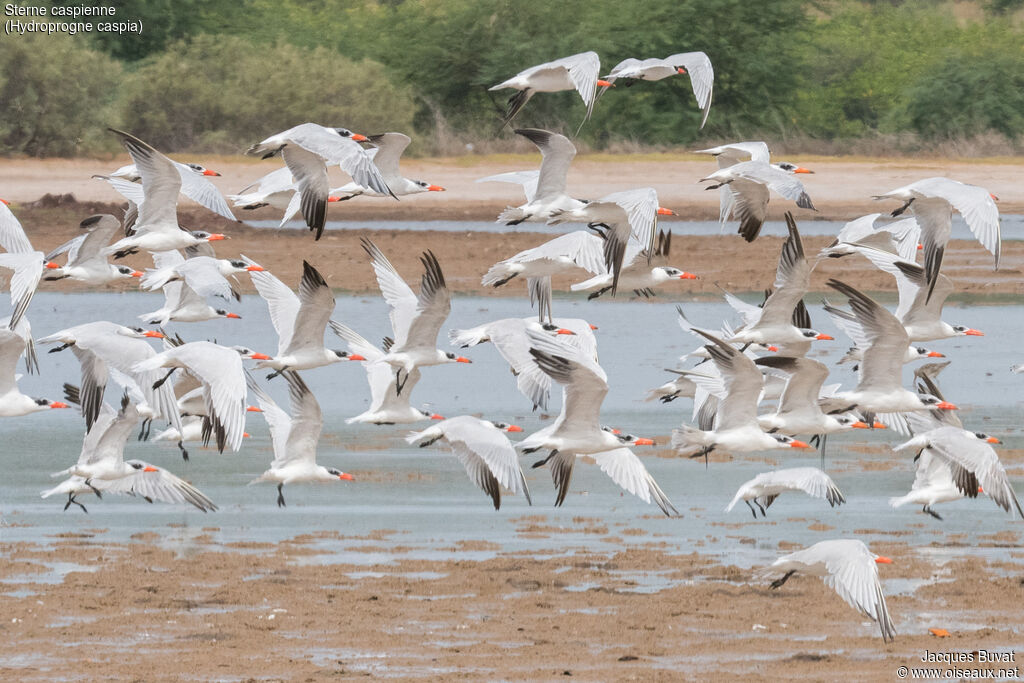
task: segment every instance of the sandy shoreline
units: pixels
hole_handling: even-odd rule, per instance
[[[896,208],[892,202],[875,202],[871,197],[923,178],[938,175],[984,186],[1000,198],[1000,211],[1005,214],[1024,214],[1024,196],[1019,189],[1024,160],[964,161],[933,159],[850,159],[823,157],[789,158],[816,172],[801,177],[819,212],[799,211],[798,219],[820,218],[842,220],[877,211]],[[404,159],[401,167],[404,175],[446,187],[446,192],[424,194],[393,200],[356,199],[329,208],[329,217],[336,219],[451,219],[493,221],[500,209],[523,202],[519,187],[505,183],[477,183],[476,179],[504,172],[538,168],[540,154],[430,159]],[[595,199],[614,191],[647,186],[656,188],[661,204],[676,211],[688,221],[718,217],[718,193],[705,191],[699,180],[717,168],[712,158],[695,155],[582,155],[573,160],[566,184],[572,196]],[[80,201],[117,202],[121,199],[105,182],[90,178],[94,174],[108,173],[131,160],[125,155],[112,160],[73,159],[33,160],[0,160],[0,197],[20,203],[32,202],[46,194],[72,194]],[[255,161],[244,156],[195,159],[174,155],[182,161],[196,161],[223,174],[212,180],[224,194],[236,192],[281,165],[280,160]],[[774,219],[790,206],[774,197],[770,205]],[[340,171],[332,170],[332,187],[349,181]]]
[[[181,211],[181,224],[225,232],[231,239],[216,246],[220,256],[248,255],[287,283],[297,286],[304,258],[318,267],[334,290],[361,293],[376,292],[376,281],[359,242],[364,235],[372,238],[409,281],[417,280],[421,272],[419,253],[428,248],[435,252],[442,266],[450,289],[457,293],[490,296],[525,296],[525,284],[513,282],[499,289],[480,286],[480,278],[492,264],[553,238],[532,225],[520,232],[509,233],[384,230],[367,221],[365,230],[327,231],[317,243],[306,230],[254,228],[243,223],[233,223],[192,207]],[[658,225],[673,232],[671,264],[700,276],[698,280],[662,286],[655,301],[666,301],[720,297],[719,286],[737,292],[758,291],[772,284],[782,239],[765,235],[749,245],[736,235],[687,236],[685,222],[665,220]],[[977,242],[953,240],[947,249],[942,271],[956,282],[956,295],[1019,295],[1024,293],[1024,242],[1005,242],[999,271],[992,270],[993,259]],[[50,207],[16,207],[18,216],[35,246],[46,252],[78,234],[78,222],[92,213],[117,211],[117,205],[102,203],[73,203]],[[894,280],[862,258],[825,259],[812,273],[811,294],[826,292],[825,280],[832,277],[850,280],[867,292],[895,292]],[[804,238],[806,251],[811,256],[832,241],[828,236],[808,236]],[[83,291],[77,283],[42,283],[43,291]],[[570,284],[586,278],[582,270],[579,278],[561,277],[554,279],[555,291],[568,292]],[[142,269],[153,267],[149,255],[135,255],[124,260],[129,265]],[[138,286],[133,281],[111,284],[110,289],[130,289]],[[240,278],[241,292],[255,292],[248,278]]]
[[[876,626],[854,612],[816,577],[796,577],[780,590],[770,590],[758,571],[722,564],[701,555],[666,555],[658,539],[633,528],[608,528],[601,519],[575,518],[573,526],[593,534],[595,551],[571,554],[502,553],[500,546],[480,542],[456,544],[448,561],[398,560],[384,565],[308,563],[342,535],[310,534],[279,543],[215,544],[202,535],[183,553],[160,547],[157,533],[139,534],[131,545],[103,543],[86,534],[64,534],[49,549],[26,544],[5,547],[1,575],[23,575],[14,587],[38,591],[22,597],[3,596],[5,637],[0,644],[0,673],[24,681],[74,677],[126,680],[333,680],[369,676],[408,680],[555,680],[633,680],[732,679],[753,674],[762,679],[889,680],[900,665],[919,666],[923,651],[1013,650],[1024,622],[1021,610],[1006,610],[1006,599],[1019,594],[1018,566],[989,565],[968,552],[941,567],[898,541],[873,543],[872,550],[897,559],[884,573],[921,587],[887,596],[899,633],[894,644],[882,644]],[[83,565],[56,585],[36,585],[30,576],[54,561]],[[396,552],[402,537],[384,529],[364,539],[366,550]],[[520,534],[556,535],[561,532],[528,515],[520,519]],[[639,587],[652,570],[664,585],[652,592]],[[490,560],[462,559],[466,551],[497,551]],[[954,636],[939,640],[928,633],[929,628],[948,628]]]

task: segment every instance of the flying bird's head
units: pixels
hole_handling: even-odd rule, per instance
[[[772,165],[781,170],[790,173],[799,173],[812,174],[815,172],[788,162],[782,161],[784,162],[777,162]]]
[[[793,448],[798,448],[811,449],[810,445],[802,441],[800,441],[788,436],[779,434],[770,434],[770,436],[783,446],[787,446]]]
[[[993,436],[984,433],[976,432],[972,434],[979,440],[991,444],[1002,444],[1001,440]]]
[[[699,278],[696,275],[683,271],[673,267],[657,267],[656,270],[660,270],[664,272],[668,279],[695,280]]]
[[[808,340],[831,340],[835,339],[831,336],[823,333],[816,332],[818,331],[811,329],[802,329],[801,332]]]
[[[326,468],[328,474],[336,477],[341,480],[354,480],[354,477],[350,474],[341,471],[335,468]]]
[[[431,184],[421,180],[413,180],[412,182],[418,187],[420,191],[425,192],[442,192],[447,190],[443,187],[438,185]]]
[[[333,130],[341,137],[349,139],[358,142],[364,142],[368,140],[367,136],[353,132],[345,128],[334,128]]]
[[[206,168],[197,164],[192,163],[188,163],[185,165],[198,174],[204,176],[218,177],[222,174]]]
[[[557,335],[575,335],[576,333],[566,328],[562,328],[558,326],[551,323],[543,323],[542,326],[543,329],[548,332],[552,332]]]
[[[835,420],[842,426],[847,428],[866,429],[872,428],[871,426],[861,420],[858,416],[850,414],[842,415],[835,416]]]
[[[984,336],[984,333],[978,330],[970,328],[962,325],[952,326],[956,336]]]
[[[951,403],[929,394],[918,394],[919,398],[924,405],[930,408],[942,410],[956,410],[957,406]]]

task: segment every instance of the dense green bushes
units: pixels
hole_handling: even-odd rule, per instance
[[[83,40],[68,37],[25,36],[15,38],[7,37],[0,41],[0,146],[6,153],[36,156],[71,156],[95,151],[104,146],[105,128],[113,122],[113,105],[121,75],[120,63],[106,55],[88,48]]]
[[[110,0],[121,18],[144,17],[145,34],[125,41],[97,35],[83,40],[8,38],[0,46],[0,137],[6,152],[46,155],[94,152],[106,124],[118,123],[167,150],[236,151],[255,139],[306,120],[370,131],[401,130],[414,133],[413,153],[446,153],[499,138],[497,110],[511,91],[488,93],[486,88],[533,64],[585,50],[601,54],[604,74],[623,57],[665,56],[677,51],[702,50],[710,55],[716,70],[714,102],[706,129],[698,131],[700,116],[685,77],[612,89],[599,102],[579,141],[592,147],[689,146],[708,141],[756,137],[855,150],[857,140],[893,140],[905,150],[920,150],[944,141],[983,137],[1019,145],[1024,129],[1024,0],[980,0],[974,4],[907,0],[844,2],[825,0],[564,0],[558,3],[524,0]],[[575,131],[585,111],[574,92],[534,97],[516,123]]]
[[[314,121],[373,133],[388,130],[411,130],[414,105],[409,89],[392,83],[381,65],[369,61],[355,62],[325,48],[305,49],[285,44],[258,46],[242,39],[224,36],[202,35],[190,41],[173,43],[166,52],[139,67],[125,82],[125,93],[121,101],[122,117],[135,134],[163,149],[192,148],[235,153],[252,143],[304,121]]]

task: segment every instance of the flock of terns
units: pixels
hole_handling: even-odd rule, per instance
[[[568,195],[567,174],[576,149],[567,136],[531,127],[514,130],[541,150],[541,168],[480,179],[521,185],[526,201],[499,214],[502,224],[578,222],[587,226],[495,263],[481,279],[486,287],[524,281],[536,314],[449,332],[449,343],[460,349],[490,341],[512,369],[516,386],[534,408],[546,408],[554,385],[563,387],[561,413],[549,425],[513,444],[507,436],[521,427],[468,416],[449,418],[413,407],[409,399],[425,367],[472,361],[438,346],[438,336],[450,312],[451,298],[440,263],[431,251],[422,252],[419,291],[415,292],[370,238],[361,241],[390,313],[393,334],[379,347],[333,317],[332,290],[315,266],[305,260],[297,292],[246,256],[219,259],[211,246],[228,236],[179,227],[176,208],[181,193],[225,217],[236,218],[201,166],[175,162],[129,133],[113,130],[134,163],[102,178],[130,201],[124,220],[101,214],[82,221],[83,234],[48,254],[35,250],[6,202],[0,206],[0,268],[11,270],[12,315],[0,322],[0,417],[79,404],[87,429],[78,461],[55,476],[67,478],[42,496],[62,495],[85,510],[79,496],[115,492],[216,511],[214,503],[191,484],[156,465],[123,456],[127,440],[140,427],[147,438],[154,420],[169,424],[152,439],[175,441],[187,461],[186,441],[212,442],[220,452],[242,448],[247,412],[261,412],[271,432],[274,460],[256,481],[276,483],[281,507],[284,484],[352,479],[350,474],[315,463],[322,422],[321,407],[299,373],[340,362],[362,362],[371,392],[371,408],[347,422],[390,424],[433,422],[406,439],[423,447],[443,440],[498,509],[503,491],[531,498],[519,455],[538,454],[533,467],[548,467],[562,505],[578,458],[585,456],[626,491],[674,516],[679,512],[631,449],[654,442],[604,425],[600,416],[609,381],[597,358],[596,329],[585,320],[554,317],[550,277],[585,274],[571,289],[597,297],[623,289],[647,297],[665,283],[697,277],[669,265],[671,234],[657,229],[657,216],[667,214],[652,188],[628,189],[593,201]],[[760,307],[725,294],[743,323],[700,330],[679,310],[680,324],[700,341],[670,382],[650,392],[649,400],[693,399],[693,419],[673,432],[672,445],[680,455],[705,458],[716,449],[730,453],[812,447],[797,436],[819,443],[824,464],[826,438],[848,430],[890,427],[910,438],[894,450],[915,453],[917,472],[912,490],[891,505],[915,504],[936,518],[935,504],[984,493],[1004,510],[1024,514],[988,435],[966,429],[938,387],[938,362],[918,368],[913,388],[902,386],[903,364],[944,355],[919,344],[982,332],[942,320],[942,305],[954,287],[940,269],[955,210],[999,265],[999,212],[988,190],[944,178],[928,178],[877,196],[900,202],[890,216],[873,213],[848,223],[816,260],[808,260],[792,213],[773,285]],[[328,204],[360,197],[392,198],[445,188],[401,176],[398,161],[410,138],[394,131],[372,137],[306,122],[253,145],[248,153],[265,158],[280,155],[286,164],[230,198],[236,208],[279,207],[287,220],[298,213],[318,240],[324,229]],[[576,89],[590,112],[598,95],[618,81],[655,80],[688,72],[706,121],[714,74],[704,53],[685,53],[662,60],[626,60],[600,81],[597,54],[584,53],[530,68],[491,89],[515,88],[503,121],[507,124],[535,93]],[[795,174],[811,172],[790,162],[771,162],[765,142],[742,142],[700,151],[714,156],[720,168],[703,179],[720,192],[721,223],[736,219],[745,241],[757,239],[772,193],[810,210],[813,202]],[[165,306],[139,317],[150,329],[103,321],[87,322],[34,339],[26,313],[37,284],[45,277],[99,285],[126,277],[165,294]],[[858,384],[850,390],[827,384],[828,367],[805,356],[815,342],[833,339],[813,329],[804,301],[813,267],[838,258],[864,258],[895,278],[900,301],[894,314],[840,278],[827,283],[849,308],[825,302],[825,311],[853,342],[844,362],[858,363]],[[798,570],[822,576],[849,603],[877,622],[886,641],[896,634],[878,579],[877,563],[889,563],[856,540],[828,540],[781,558],[770,569],[785,572],[776,588]],[[167,324],[239,317],[208,302],[237,298],[233,277],[248,273],[279,337],[276,354],[166,335]],[[764,472],[739,488],[727,511],[743,501],[756,519],[785,491],[799,491],[839,506],[846,497],[821,468],[802,467]],[[25,396],[18,391],[15,367],[22,356],[29,372],[38,372],[37,344],[72,350],[82,366],[79,386],[65,385],[66,402]],[[288,384],[290,409],[276,405],[253,373],[264,368]],[[142,272],[115,261],[138,252],[151,252],[154,266]],[[338,164],[353,181],[332,190],[326,169]],[[323,341],[328,327],[348,348],[332,350]],[[115,383],[119,400],[106,401],[108,383]]]

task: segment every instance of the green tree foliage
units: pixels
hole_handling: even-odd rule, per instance
[[[211,5],[218,5],[227,8],[224,0],[103,0],[102,6],[114,8],[115,13],[111,20],[120,22],[141,21],[143,30],[141,34],[131,33],[93,33],[92,37],[97,46],[119,59],[127,61],[135,61],[164,50],[173,41],[183,38],[200,29],[201,9]],[[238,3],[229,3],[237,9]]]
[[[120,19],[143,19],[143,36],[89,36],[89,43],[116,58],[125,68],[73,44],[53,35],[44,42],[7,38],[0,52],[13,66],[0,70],[1,112],[44,111],[45,118],[2,117],[0,127],[11,151],[46,155],[84,150],[85,131],[97,136],[111,119],[107,106],[112,96],[125,125],[160,147],[233,151],[264,135],[310,120],[367,131],[419,131],[410,152],[428,153],[470,141],[511,137],[498,126],[510,90],[488,92],[488,88],[535,64],[591,49],[601,55],[603,76],[624,57],[663,57],[677,52],[702,50],[710,56],[716,73],[712,111],[704,130],[698,130],[700,116],[686,76],[619,86],[605,93],[578,139],[598,149],[624,141],[670,146],[701,144],[702,140],[805,137],[840,141],[894,134],[926,144],[929,139],[995,134],[1018,140],[1024,131],[1021,112],[1024,34],[1020,0],[975,0],[971,4],[920,0],[563,0],[557,3],[539,0],[108,0]],[[574,132],[586,112],[576,92],[540,93],[524,108],[514,124]],[[70,93],[83,94],[90,107],[54,107]],[[68,125],[48,126],[66,114]],[[46,55],[45,63],[24,46]]]
[[[88,48],[85,40],[66,36],[27,35],[6,38],[0,42],[0,145],[6,154],[25,154],[35,156],[70,156],[91,153],[112,147],[104,134],[106,127],[112,123],[111,110],[121,72],[120,64],[106,55]]]
[[[1024,123],[1012,105],[1020,105],[1024,36],[1009,22],[993,18],[983,23],[961,23],[949,12],[937,11],[934,2],[909,2],[896,5],[850,5],[817,21],[806,58],[810,86],[799,91],[800,128],[811,135],[827,138],[853,138],[875,132],[888,133],[912,131],[926,137],[970,136],[994,130],[1012,138],[1024,133]]]
[[[370,61],[355,62],[325,48],[306,49],[284,44],[259,46],[235,37],[202,35],[192,40],[171,45],[166,53],[145,64],[127,79],[121,102],[124,124],[128,129],[159,148],[170,151],[194,148],[233,152],[270,135],[308,120],[370,133],[392,130],[411,131],[414,105],[409,91],[390,82],[382,66]]]
[[[1010,138],[1018,137],[1024,129],[1024,48],[1014,53],[996,49],[980,55],[954,51],[919,78],[907,92],[907,101],[904,114],[910,127],[928,137],[957,138],[968,137],[982,131],[996,131]],[[965,63],[972,64],[970,69],[962,68]]]
[[[532,65],[590,49],[601,54],[603,74],[624,58],[661,56],[698,49],[708,53],[716,67],[715,105],[707,132],[722,135],[750,129],[779,130],[791,117],[788,96],[800,83],[800,71],[793,46],[801,41],[802,28],[807,24],[803,0],[766,0],[754,3],[743,0],[667,0],[639,3],[581,0],[548,3],[501,0],[425,0],[392,3],[366,2],[360,10],[349,9],[351,22],[376,39],[364,47],[369,55],[393,69],[404,81],[416,85],[421,97],[437,106],[457,129],[495,131],[496,110],[513,91],[487,92],[487,88]],[[582,137],[598,143],[610,137],[636,137],[652,143],[677,143],[695,138],[700,117],[685,76],[656,84],[644,83],[607,92],[595,110],[594,123],[583,129]],[[516,123],[574,130],[585,112],[575,92],[539,95],[523,111]]]

